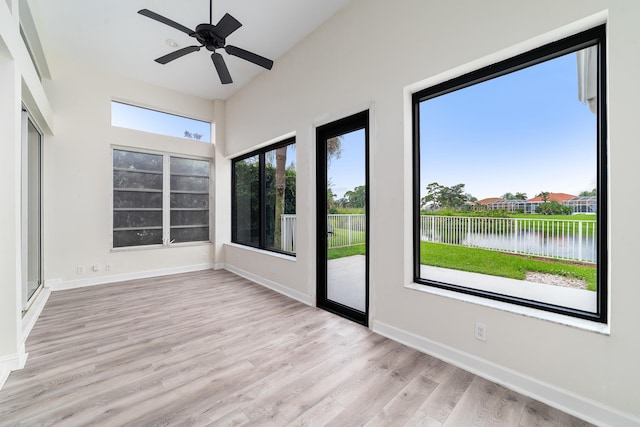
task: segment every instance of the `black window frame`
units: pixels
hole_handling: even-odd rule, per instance
[[[291,137],[286,139],[231,159],[231,212],[232,216],[231,223],[231,241],[236,244],[254,248],[295,257],[297,252],[292,252],[276,249],[267,245],[267,228],[266,224],[267,220],[266,185],[266,153],[287,146],[296,144],[296,137]],[[255,245],[248,242],[238,241],[237,236],[237,220],[236,169],[236,163],[255,156],[259,157],[259,183],[258,187],[259,209],[259,243]]]
[[[496,63],[424,89],[412,94],[413,190],[413,279],[415,283],[490,299],[607,324],[608,316],[608,270],[607,223],[608,207],[607,182],[608,176],[607,153],[607,108],[606,85],[606,25],[601,25],[596,27],[545,45]],[[598,53],[597,124],[597,199],[598,206],[597,225],[597,308],[595,313],[473,288],[421,278],[420,271],[420,136],[419,107],[421,102],[538,64],[591,46],[597,46]]]

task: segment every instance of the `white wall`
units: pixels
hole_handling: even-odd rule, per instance
[[[56,115],[56,133],[44,140],[44,276],[56,289],[105,282],[146,275],[209,267],[213,265],[213,245],[207,244],[140,250],[111,250],[112,146],[116,146],[196,156],[213,159],[215,148],[213,144],[154,134],[111,126],[111,100],[116,100],[210,122],[215,120],[215,106],[213,101],[193,97],[85,68],[80,64],[68,60],[56,62],[52,68],[56,75],[45,86]],[[77,274],[77,265],[85,266],[85,274]],[[98,264],[101,270],[95,273],[90,266]],[[107,263],[112,265],[112,271],[104,271]]]
[[[428,2],[421,0],[356,0],[276,63],[272,72],[264,73],[226,102],[226,155],[231,157],[292,131],[296,133],[297,175],[298,254],[295,262],[233,245],[225,246],[226,265],[270,283],[276,283],[303,300],[315,301],[315,126],[373,106],[371,141],[371,282],[373,327],[423,349],[427,349],[494,379],[590,419],[610,423],[640,421],[640,372],[638,368],[640,311],[637,307],[640,296],[634,256],[640,233],[633,225],[638,203],[630,196],[640,178],[637,166],[639,125],[636,108],[640,93],[638,42],[640,35],[640,4],[635,0],[514,1],[510,0]],[[477,67],[558,38],[564,33],[583,29],[604,19],[608,21],[608,70],[610,178],[610,268],[611,310],[609,334],[514,313],[484,305],[406,288],[411,281],[411,149],[407,129],[405,87],[475,61]],[[475,341],[472,331],[477,320],[488,326],[488,342]]]
[[[0,144],[2,148],[0,159],[0,192],[2,199],[0,210],[0,223],[3,227],[0,242],[0,388],[5,381],[9,371],[21,367],[26,357],[23,342],[23,323],[21,297],[22,274],[21,231],[21,103],[24,103],[32,115],[37,118],[41,127],[47,130],[51,129],[53,120],[51,109],[19,33],[19,5],[16,1],[0,2],[0,94]]]

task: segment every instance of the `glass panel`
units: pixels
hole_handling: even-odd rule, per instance
[[[41,136],[33,124],[28,119],[27,152],[27,175],[27,250],[28,254],[27,259],[27,277],[26,302],[34,294],[41,282],[41,167]]]
[[[171,157],[170,162],[171,171],[170,184],[171,193],[170,202],[171,206],[170,219],[171,230],[170,234],[172,243],[194,241],[209,241],[209,212],[208,208],[209,200],[209,175],[210,165],[209,161]],[[197,228],[188,228],[192,231],[178,231],[173,226],[206,226]],[[191,194],[195,192],[205,194]]]
[[[180,225],[208,225],[209,219],[209,210],[171,210],[171,226]]]
[[[206,142],[211,142],[211,124],[207,122],[197,120],[162,112],[116,102],[111,102],[111,109],[112,116],[111,121],[112,126],[120,127],[165,135]]]
[[[114,170],[114,189],[149,189],[162,190],[163,184],[163,178],[161,173],[145,173]]]
[[[289,215],[295,215],[296,189],[295,144],[291,144],[265,153],[265,169],[266,191],[265,199],[266,207],[266,240],[265,244],[267,248],[295,253],[295,218]]]
[[[150,193],[144,192],[115,191],[114,194],[114,208],[162,208],[162,192],[157,192]]]
[[[193,208],[208,209],[209,205],[209,194],[197,194],[175,193],[171,193],[171,208]]]
[[[171,173],[176,174],[195,175],[208,177],[209,173],[210,165],[208,161],[184,158],[175,157],[171,157],[170,161]]]
[[[208,192],[209,188],[209,177],[178,176],[172,175],[171,178],[171,191],[174,192],[184,191],[193,192]]]
[[[366,305],[366,147],[365,130],[361,129],[327,140],[327,177],[328,183],[327,194],[328,220],[327,259],[327,299],[365,313]]]
[[[240,243],[245,243],[258,246],[260,242],[259,229],[260,231],[260,204],[259,200],[260,189],[259,166],[259,156],[255,155],[246,159],[234,162],[235,184],[234,190],[235,200],[235,209],[236,241]]]
[[[188,228],[171,228],[171,238],[172,242],[177,243],[186,242],[209,241],[209,227],[192,227]]]
[[[480,83],[422,101],[419,105],[420,175],[420,278],[591,312],[597,312],[597,208],[595,199],[590,199],[588,208],[580,208],[579,196],[593,196],[598,192],[597,97],[597,49],[588,48],[579,52],[566,55]],[[497,276],[489,282],[478,278],[478,274]],[[576,214],[584,210],[590,214]]]
[[[163,167],[163,156],[161,155],[135,152],[120,150],[114,150],[113,153],[114,169],[118,168],[122,169],[133,170],[153,171],[162,173]]]
[[[114,211],[114,229],[127,228],[135,228],[162,227],[162,209],[154,211],[138,211],[134,210],[126,211]]]
[[[114,169],[113,174],[114,185],[113,200],[114,209],[113,216],[113,243],[114,247],[138,246],[143,245],[162,244],[163,172],[163,155],[133,152],[122,150],[113,150]],[[121,230],[129,228],[139,228],[139,230]],[[125,191],[127,190],[147,190],[145,191]]]
[[[114,231],[113,236],[114,240],[113,244],[114,248],[122,247],[139,246],[162,244],[162,235],[163,233],[161,228],[157,229],[132,230],[120,231]]]

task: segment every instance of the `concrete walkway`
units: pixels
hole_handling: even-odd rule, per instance
[[[421,277],[440,282],[449,283],[496,293],[510,295],[525,299],[591,312],[596,312],[597,306],[597,296],[595,292],[586,290],[558,286],[481,274],[430,266],[421,265]],[[365,255],[356,255],[328,261],[327,290],[328,299],[345,305],[361,311],[365,311]]]
[[[365,281],[366,257],[363,255],[355,255],[327,261],[327,295],[328,299],[358,310],[364,312],[366,296],[365,293]]]
[[[597,296],[596,292],[580,289],[571,288],[506,278],[437,267],[421,265],[421,277],[431,280],[463,286],[497,293],[510,295],[525,299],[592,312],[596,312],[597,306]]]

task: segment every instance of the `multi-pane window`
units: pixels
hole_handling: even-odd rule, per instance
[[[261,150],[253,152],[233,160],[232,181],[232,242],[279,252],[295,253],[296,195],[295,139],[290,139]]]
[[[166,154],[159,154],[113,149],[113,248],[209,241],[209,161],[171,156]]]
[[[544,46],[518,56],[425,89],[413,95],[414,152],[414,276],[417,283],[499,300],[606,323],[606,205],[606,161],[605,30],[603,26]],[[588,196],[590,204],[588,212],[576,210],[576,203]]]

